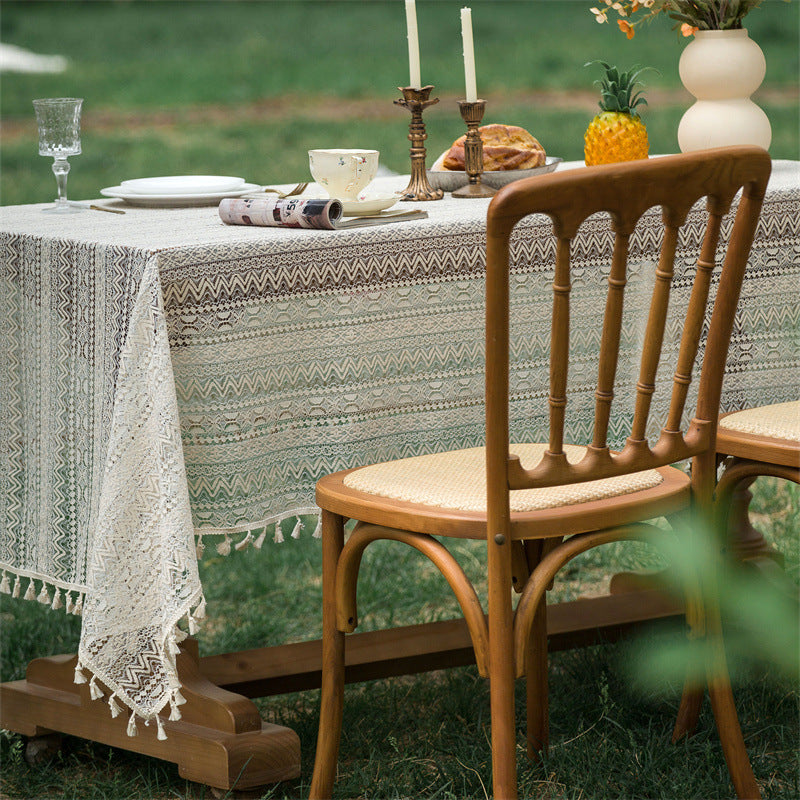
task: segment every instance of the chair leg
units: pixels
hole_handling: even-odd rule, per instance
[[[489,665],[493,783],[493,793],[495,800],[517,800],[515,689],[515,671],[513,621],[510,595],[512,583],[510,552],[497,553],[489,546]]]
[[[335,779],[342,724],[344,684],[344,633],[338,630],[336,619],[336,568],[344,541],[344,520],[339,516],[323,510],[322,515],[323,581],[323,618],[321,708],[315,762],[310,792],[310,800],[326,800],[331,797]]]
[[[546,600],[542,598],[535,613],[531,631],[530,648],[527,658],[526,688],[527,726],[527,754],[530,759],[537,761],[542,751],[546,751],[549,744],[549,712]]]
[[[761,794],[754,776],[744,741],[734,701],[721,631],[721,622],[718,609],[714,608],[707,616],[711,649],[711,658],[707,666],[709,694],[716,725],[729,773],[739,800],[760,800]]]
[[[689,677],[686,682],[672,735],[672,744],[676,743],[685,736],[691,736],[695,732],[699,718],[704,695],[704,687],[698,687],[695,678]]]

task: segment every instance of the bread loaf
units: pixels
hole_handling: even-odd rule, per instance
[[[483,166],[485,171],[515,170],[535,168],[545,165],[546,155],[543,147],[527,130],[518,126],[498,124],[490,124],[478,128],[483,146]],[[462,135],[453,144],[443,159],[442,169],[465,171],[464,143],[467,135]]]

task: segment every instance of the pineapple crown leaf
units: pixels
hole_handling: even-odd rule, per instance
[[[617,67],[613,66],[602,60],[587,62],[584,66],[599,64],[603,67],[605,74],[603,78],[594,82],[600,89],[601,98],[598,104],[603,112],[616,112],[637,115],[636,108],[641,105],[647,105],[645,98],[641,96],[642,92],[634,92],[635,87],[640,84],[638,78],[643,72],[654,68],[635,65],[628,71],[620,73]]]

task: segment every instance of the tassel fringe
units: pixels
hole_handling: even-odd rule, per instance
[[[109,704],[110,711],[112,718],[116,718],[121,713],[121,709],[119,705],[116,701],[116,695],[114,692],[109,699],[108,706]]]
[[[225,534],[224,540],[222,542],[218,543],[216,549],[219,555],[226,556],[230,554],[231,550],[231,543],[229,535]]]
[[[253,546],[260,551],[265,540],[267,532],[266,528],[264,528],[261,533],[255,541]]]
[[[282,531],[280,522],[276,522],[275,525],[274,537],[273,539],[274,543],[279,544],[284,542],[284,537]]]
[[[0,580],[0,592],[6,594],[11,594],[11,588],[7,574],[4,570],[2,576],[2,580]]]
[[[171,721],[179,721],[182,717],[181,713],[179,709],[176,701],[174,695],[170,699],[170,710],[171,708],[169,719]]]
[[[240,542],[235,545],[235,550],[240,551],[246,549],[250,545],[253,540],[252,534],[248,531],[245,537]]]
[[[97,684],[96,676],[92,676],[92,678],[89,684],[90,697],[93,700],[101,699],[103,697],[103,693]]]
[[[135,714],[136,713],[132,711],[128,721],[127,730],[127,735],[130,737],[134,737],[138,735],[138,731],[136,725]]]
[[[304,526],[302,519],[298,516],[296,519],[296,522],[292,531],[291,536],[292,539],[298,539],[300,536]]]
[[[34,600],[36,597],[35,586],[34,581],[32,578],[24,595],[24,600]]]

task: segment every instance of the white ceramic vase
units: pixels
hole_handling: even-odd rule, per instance
[[[684,86],[697,99],[681,119],[678,131],[679,146],[682,152],[740,144],[753,144],[767,149],[771,141],[771,127],[766,114],[749,97],[762,83],[766,70],[765,58],[759,45],[749,38],[747,29],[697,31],[692,42],[687,45],[680,58],[679,73]]]

